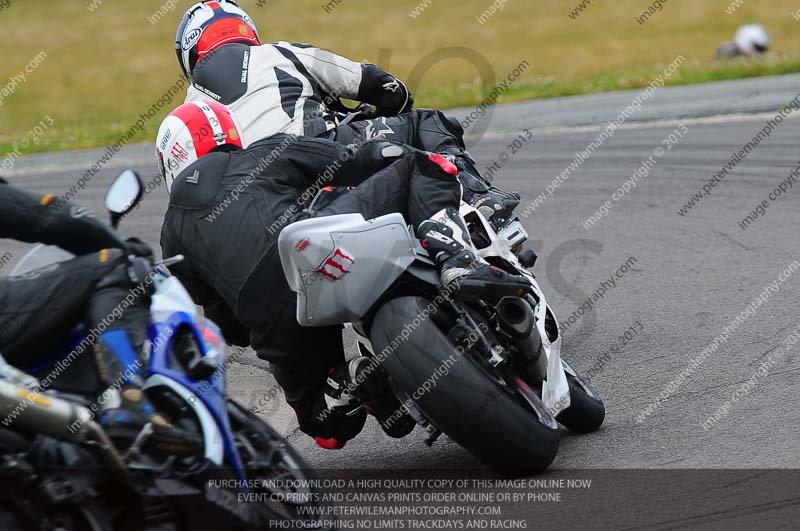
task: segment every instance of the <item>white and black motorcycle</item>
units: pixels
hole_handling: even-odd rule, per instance
[[[297,321],[303,326],[324,326],[351,323],[357,334],[360,352],[377,360],[389,376],[390,384],[402,406],[397,415],[406,413],[430,433],[426,443],[430,446],[443,432],[498,472],[514,475],[544,471],[556,457],[560,439],[558,423],[581,434],[598,429],[606,416],[602,400],[562,357],[558,324],[534,276],[525,267],[532,267],[536,256],[530,251],[520,252],[528,236],[518,219],[513,219],[497,231],[478,210],[462,202],[461,211],[479,255],[494,266],[529,279],[530,289],[512,296],[466,303],[448,292],[441,284],[433,262],[399,212],[366,221],[359,213],[307,219],[287,226],[280,234],[279,247],[284,273],[298,298]]]

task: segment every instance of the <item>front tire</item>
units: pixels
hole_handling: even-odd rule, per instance
[[[560,439],[557,426],[544,425],[530,408],[523,405],[498,384],[492,382],[484,371],[478,367],[468,354],[458,354],[456,347],[431,319],[421,317],[430,313],[428,300],[418,297],[403,297],[389,301],[377,313],[373,321],[370,336],[376,353],[389,353],[382,362],[402,403],[407,396],[436,427],[496,471],[508,475],[524,475],[541,472],[551,464],[557,454]],[[415,326],[408,336],[409,323]]]
[[[261,480],[263,493],[268,493],[271,501],[262,504],[266,518],[265,524],[278,520],[286,522],[287,528],[312,529],[322,531],[337,529],[335,516],[330,510],[329,503],[324,500],[324,491],[318,487],[318,480],[312,473],[310,468],[292,446],[268,424],[233,400],[228,400],[228,410],[232,428],[238,441],[249,479]],[[250,455],[254,450],[256,455]],[[305,507],[304,512],[299,509]]]
[[[558,421],[573,432],[584,434],[593,432],[600,428],[605,418],[605,410],[604,403],[594,392],[590,385],[581,378],[578,374],[567,362],[562,359],[563,364],[566,374],[570,392],[570,406],[557,417]]]

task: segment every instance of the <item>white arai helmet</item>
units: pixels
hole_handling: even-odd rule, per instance
[[[742,53],[749,56],[753,56],[763,54],[768,50],[772,43],[771,37],[767,31],[762,25],[756,24],[742,26],[737,32],[734,41],[736,45]]]

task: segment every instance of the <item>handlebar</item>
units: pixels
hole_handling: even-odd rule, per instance
[[[362,103],[358,107],[351,109],[343,106],[348,112],[345,113],[345,117],[339,122],[339,125],[345,125],[355,120],[368,120],[376,118],[379,116],[376,109],[368,105]]]
[[[177,264],[181,262],[185,259],[184,255],[179,254],[172,257],[163,259],[161,262],[154,264],[154,266],[160,266],[169,267]]]

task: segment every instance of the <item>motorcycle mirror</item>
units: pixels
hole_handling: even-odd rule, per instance
[[[139,202],[143,194],[143,181],[137,172],[128,168],[119,174],[109,187],[105,197],[105,206],[111,215],[111,223],[114,228],[118,227],[119,222],[123,216],[132,210]]]

